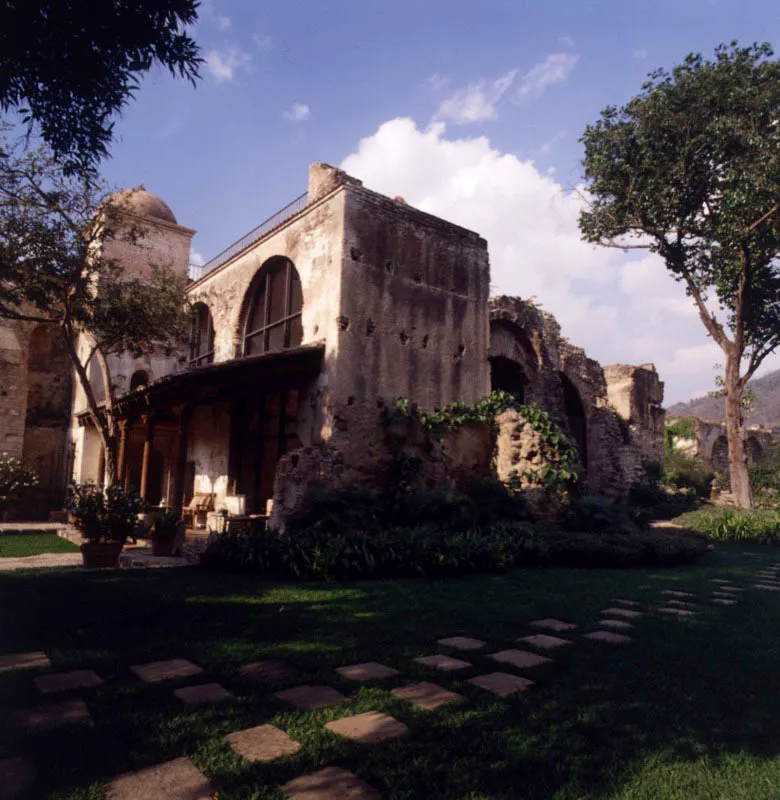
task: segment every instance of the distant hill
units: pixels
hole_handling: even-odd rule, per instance
[[[780,426],[780,370],[776,370],[760,378],[750,381],[748,385],[753,391],[759,402],[758,408],[754,412],[745,415],[746,423],[751,424],[758,424],[764,426]],[[723,398],[700,397],[684,403],[675,404],[667,410],[668,415],[673,416],[696,417],[707,420],[723,420],[725,415]]]

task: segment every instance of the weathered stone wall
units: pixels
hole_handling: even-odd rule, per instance
[[[701,457],[719,470],[724,471],[728,469],[728,448],[725,423],[717,420],[703,420],[694,417],[694,440],[689,443],[688,447],[678,446],[678,449],[684,449],[689,455]],[[746,443],[748,456],[751,461],[758,461],[766,454],[773,441],[780,441],[780,428],[771,429],[749,424],[745,429]],[[669,422],[674,420],[670,417]]]
[[[645,462],[663,458],[663,388],[652,365],[638,367],[618,365],[605,369],[562,336],[559,325],[551,315],[518,298],[501,297],[490,300],[490,352],[494,389],[511,390],[513,381],[512,364],[519,368],[514,377],[521,382],[523,401],[537,403],[561,426],[575,445],[579,454],[582,491],[591,494],[600,494],[612,499],[624,496],[633,485],[643,480]],[[502,478],[512,471],[538,468],[539,450],[538,436],[512,414],[502,416],[499,426],[497,469]]]
[[[27,399],[26,376],[26,354],[27,332],[22,324],[14,321],[0,319],[0,453],[8,453],[11,457],[22,458]]]

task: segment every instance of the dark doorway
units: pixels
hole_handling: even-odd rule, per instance
[[[497,356],[490,359],[491,375],[491,387],[493,391],[505,391],[512,395],[521,403],[525,402],[527,380],[522,366],[513,360],[501,356]]]
[[[560,373],[560,378],[563,389],[563,396],[566,415],[569,428],[578,450],[582,466],[587,467],[588,461],[587,438],[587,420],[580,394],[574,384],[564,373]]]

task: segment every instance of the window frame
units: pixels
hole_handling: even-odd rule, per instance
[[[300,345],[291,343],[291,331],[293,321],[302,317],[303,299],[301,280],[293,262],[288,258],[284,257],[265,264],[258,273],[250,289],[252,293],[247,309],[242,334],[242,353],[244,357],[276,352]],[[284,270],[284,304],[282,316],[270,322],[272,293],[269,289],[273,276]],[[258,299],[263,296],[262,322],[260,326],[250,331],[249,328],[254,317]],[[269,345],[271,332],[282,328],[283,342],[281,348],[271,349]],[[299,281],[301,302],[297,309],[293,307],[293,295],[294,277]],[[262,342],[259,351],[250,353],[250,345],[258,339]]]
[[[194,305],[192,317],[189,350],[189,368],[195,368],[213,363],[215,350],[215,333],[212,315],[210,309],[206,303],[200,302]],[[207,346],[205,350],[201,350],[202,343],[201,330],[201,315],[205,311],[208,321],[206,328],[207,334]]]

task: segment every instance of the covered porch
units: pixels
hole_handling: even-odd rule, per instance
[[[276,466],[280,456],[309,442],[317,426],[311,423],[316,410],[307,399],[314,388],[322,367],[324,345],[310,345],[199,367],[173,375],[125,394],[118,402],[119,433],[117,475],[126,488],[136,490],[149,507],[162,504],[181,510],[202,500],[203,510],[236,509],[237,503],[225,499],[243,495],[245,515],[263,514],[272,496]],[[103,474],[102,451],[95,430],[86,431],[84,462],[97,463],[95,481]],[[99,450],[91,456],[86,450],[89,442]],[[197,528],[205,523],[205,512],[197,518]],[[89,425],[85,414],[81,424]]]

